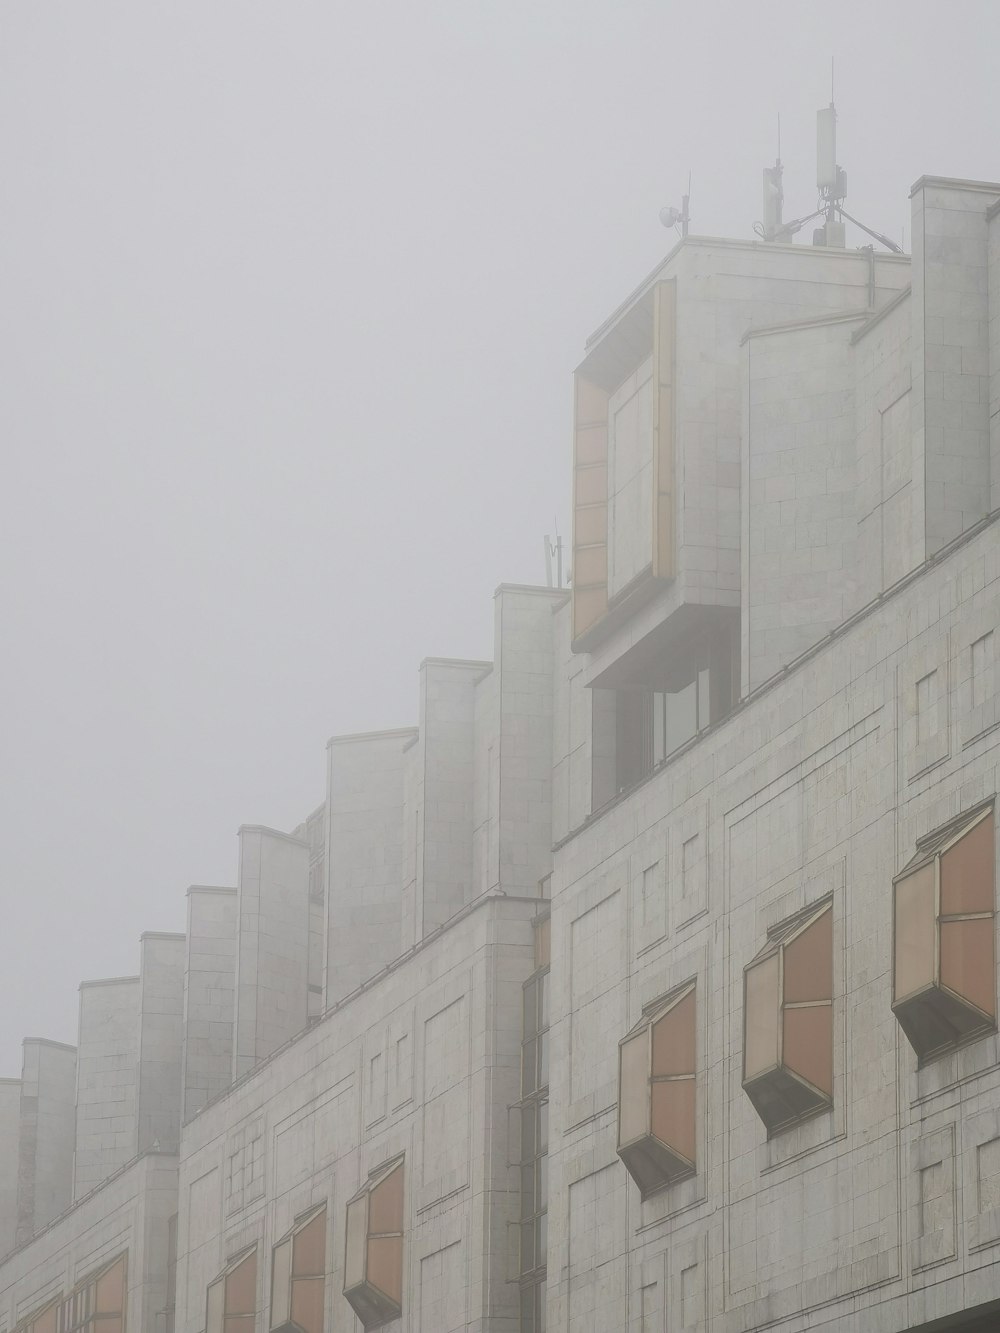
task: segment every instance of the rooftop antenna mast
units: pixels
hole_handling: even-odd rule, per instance
[[[659,218],[662,225],[667,228],[675,228],[680,227],[680,234],[683,239],[689,235],[690,213],[691,174],[689,170],[688,186],[687,193],[682,196],[682,204],[680,210],[673,206],[664,206],[659,213]]]
[[[787,243],[807,223],[821,217],[825,220],[813,233],[813,245],[844,249],[846,244],[846,219],[893,253],[902,253],[902,247],[885,235],[874,230],[846,211],[844,204],[847,193],[847,173],[837,162],[836,141],[836,107],[833,99],[834,85],[834,66],[831,60],[831,103],[817,113],[817,187],[819,196],[816,210],[805,216],[784,224],[781,211],[783,199],[779,117],[779,154],[774,168],[764,168],[764,196],[763,221],[754,224],[754,232],[766,242]]]
[[[546,570],[546,587],[563,589],[563,540],[558,531],[558,522],[555,526],[555,537],[554,542],[550,534],[544,535],[544,546]],[[556,582],[553,582],[553,556],[556,561]]]

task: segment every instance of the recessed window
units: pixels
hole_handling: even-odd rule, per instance
[[[274,1248],[272,1255],[271,1304],[270,1327],[275,1333],[324,1333],[324,1314],[327,1212],[325,1205],[299,1218],[291,1231]]]
[[[535,921],[533,925],[534,955],[534,963],[536,969],[549,966],[550,959],[551,921],[548,915]]]
[[[790,918],[770,933],[769,941],[744,970],[744,1038],[743,1087],[770,1134],[778,1131],[802,1118],[830,1106],[833,1094],[833,1007],[832,904],[828,903]]]
[[[993,659],[994,633],[990,631],[972,643],[970,654],[971,700],[973,707],[981,706],[992,693],[990,675]]]
[[[126,1286],[126,1259],[122,1254],[98,1273],[79,1285],[72,1294],[60,1303],[54,1328],[59,1333],[123,1333]],[[34,1324],[35,1333],[41,1333],[45,1325]]]
[[[257,1293],[257,1246],[242,1252],[231,1260],[224,1271],[207,1289],[206,1333],[253,1333],[256,1321]]]
[[[125,1317],[127,1258],[122,1254],[80,1283],[71,1294],[53,1301],[16,1327],[15,1333],[123,1333]]]
[[[933,671],[917,681],[916,688],[917,720],[917,742],[922,743],[934,737],[938,730],[937,687],[937,672]]]
[[[954,821],[919,842],[916,854],[893,883],[893,1010],[908,1039],[921,1059],[927,1059],[963,1040],[996,1029],[994,845],[993,803]]]
[[[695,1172],[696,1159],[695,1077],[696,1019],[694,982],[686,984],[645,1015],[619,1044],[619,1088],[618,1153],[644,1197]]]
[[[374,1328],[400,1317],[402,1310],[403,1181],[403,1160],[398,1159],[377,1171],[347,1205],[344,1294],[366,1329]]]
[[[57,1300],[37,1312],[26,1321],[16,1326],[15,1333],[56,1333],[59,1301]]]

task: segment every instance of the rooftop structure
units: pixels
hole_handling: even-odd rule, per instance
[[[416,727],[330,740],[325,800],[294,829],[240,828],[233,887],[191,887],[185,935],[142,937],[137,977],[84,983],[77,1048],[26,1042],[23,1078],[0,1083],[0,1238],[15,1246],[0,1266],[0,1333],[86,1328],[176,1333],[411,1329],[426,1333],[607,1333],[986,1331],[1000,1321],[1000,1039],[997,1028],[996,809],[1000,724],[1000,185],[924,177],[913,188],[913,257],[845,249],[834,209],[813,246],[686,236],[589,341],[576,375],[572,589],[498,588],[493,661],[424,660]]]

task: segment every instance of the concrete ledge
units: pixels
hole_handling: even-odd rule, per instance
[[[407,727],[385,730],[342,734],[331,737],[327,740],[327,748],[341,744],[347,744],[411,738],[418,734],[418,727]]]
[[[124,976],[80,981],[79,986],[80,990],[93,987],[116,985],[127,985],[139,983],[140,977],[137,975],[133,976]]]
[[[247,833],[259,833],[290,842],[296,845],[308,848],[310,844],[305,839],[299,838],[282,830],[258,824],[242,824],[237,831],[238,836]]]
[[[911,186],[910,197],[925,187],[936,187],[993,194],[1000,194],[1000,183],[987,181],[929,175],[923,175]]]

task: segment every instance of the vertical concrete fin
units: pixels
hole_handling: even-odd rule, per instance
[[[408,762],[416,748],[416,728],[331,738],[327,752],[326,857],[324,999],[328,1007],[401,953],[406,873],[404,866],[405,823],[404,790]]]
[[[15,1241],[20,1246],[61,1212],[72,1202],[75,1129],[75,1102],[77,1050],[74,1046],[29,1037],[22,1044],[22,1069],[17,1146],[17,1220]]]
[[[136,1020],[140,998],[140,980],[136,977],[84,981],[80,986],[74,1181],[74,1199],[81,1198],[136,1155],[138,1147],[137,1118],[139,1025]]]
[[[232,1078],[237,936],[237,890],[233,888],[195,885],[187,890],[187,928],[183,1002],[182,1117],[185,1122],[228,1086]]]
[[[233,1075],[238,1078],[308,1025],[309,890],[309,844],[288,834],[260,826],[244,826],[239,830],[238,927],[236,964]]]
[[[141,1153],[157,1147],[163,1151],[176,1151],[179,1144],[181,1110],[184,986],[186,939],[183,934],[151,933],[142,934],[140,946],[140,975],[137,1112],[137,1150]]]

